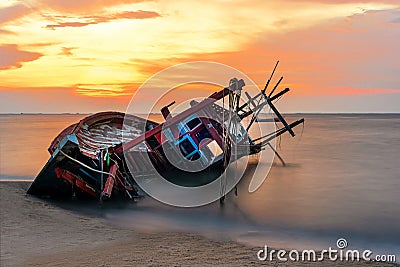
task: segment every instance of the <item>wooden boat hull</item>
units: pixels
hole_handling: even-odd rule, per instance
[[[264,90],[252,98],[247,94],[249,101],[243,105],[238,105],[244,81],[235,78],[230,80],[230,86],[212,94],[207,98],[199,102],[195,101],[190,102],[191,107],[181,113],[171,116],[168,108],[171,104],[160,109],[165,121],[161,124],[132,115],[116,112],[103,112],[91,115],[63,130],[52,142],[48,150],[51,156],[28,190],[28,194],[51,197],[83,196],[104,200],[120,196],[133,200],[141,196],[141,191],[134,177],[151,177],[160,173],[163,178],[176,185],[187,187],[198,187],[210,183],[219,177],[229,165],[231,157],[234,153],[233,161],[249,155],[259,153],[267,144],[277,154],[269,142],[287,131],[294,136],[292,128],[304,122],[304,118],[288,124],[272,102],[290,90],[286,89],[272,96],[274,89],[268,97]],[[284,127],[266,135],[253,139],[248,135],[248,129],[255,120],[261,109],[267,105],[272,109],[277,117],[273,121],[280,121]],[[217,105],[216,101],[223,99],[228,98],[229,107]],[[252,115],[251,123],[245,128],[242,124],[243,119]],[[213,151],[211,144],[218,149]]]
[[[122,138],[135,138],[144,132],[150,125],[154,127],[158,124],[151,121],[147,121],[139,117],[117,112],[102,112],[86,117],[78,123],[70,126],[63,130],[52,142],[48,150],[51,155],[48,161],[37,176],[26,193],[43,197],[69,197],[73,196],[82,197],[90,197],[99,198],[103,190],[108,177],[104,174],[92,170],[99,171],[102,164],[107,165],[106,159],[104,161],[102,153],[111,147],[122,142]],[[131,182],[123,191],[127,190],[131,190],[133,195],[138,195]],[[117,196],[121,188],[116,185],[114,192]],[[110,170],[109,166],[102,166],[104,173]],[[82,165],[74,161],[76,160],[91,168],[86,168]],[[132,127],[126,127],[129,122]]]

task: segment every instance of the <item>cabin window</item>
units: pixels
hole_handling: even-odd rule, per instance
[[[202,124],[202,122],[199,117],[195,114],[194,114],[190,116],[186,118],[186,119],[179,123],[178,127],[180,134],[183,134],[194,129],[200,125]]]
[[[207,129],[205,128],[204,128],[197,133],[195,135],[196,138],[199,143],[203,140],[207,138],[210,138],[211,140],[211,135]]]
[[[180,149],[184,156],[186,156],[194,152],[196,149],[193,145],[189,140],[190,139],[186,138],[179,144]]]
[[[197,126],[201,124],[201,120],[197,117],[194,118],[188,122],[186,123],[190,130],[192,130],[197,127]]]

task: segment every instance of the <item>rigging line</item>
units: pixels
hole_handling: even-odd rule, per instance
[[[278,97],[274,102],[276,103],[281,99],[283,95],[282,95]]]
[[[301,134],[300,135],[299,142],[303,141],[302,140],[302,137],[304,130],[305,127],[304,126],[305,124],[303,120]]]
[[[110,176],[116,181],[116,180],[115,176],[111,173],[98,170],[97,170],[74,158],[70,156],[60,149],[59,150],[61,154],[62,154],[69,159],[86,168],[94,172],[96,172],[102,174],[106,174]]]
[[[131,180],[131,176],[133,180],[134,178],[133,174],[132,174],[125,169],[127,168],[125,160],[122,160],[118,155],[113,153],[113,155],[117,157],[122,163],[122,168],[125,174],[125,176],[121,175],[124,177],[124,181],[128,183],[128,184],[130,184],[128,185],[133,187],[134,183],[135,182]]]
[[[292,158],[294,161],[296,157],[296,153],[294,152],[297,152],[298,148],[298,146],[301,142],[302,141],[302,137],[304,130],[305,127],[303,126],[305,125],[304,120],[302,124],[302,128],[299,139],[296,143],[295,141],[295,143],[294,149],[292,151]]]
[[[223,181],[225,177],[226,179],[225,165],[226,161],[225,156],[226,138],[225,133],[226,135],[225,128],[225,91],[223,91],[222,104],[223,104],[222,111],[222,129],[223,135],[222,133],[223,141],[223,149],[222,147],[223,153],[223,164],[224,172],[221,178],[220,183],[220,196],[222,199],[223,193]]]
[[[224,179],[221,179],[222,186],[221,187],[221,197],[225,197],[226,193],[227,181],[227,171],[228,161],[227,159],[228,149],[230,153],[231,152],[233,140],[230,138],[232,133],[234,130],[232,126],[232,115],[234,99],[234,95],[232,91],[230,91],[228,97],[228,119],[227,128],[224,140],[224,168],[225,170],[224,175]]]
[[[274,131],[270,133],[263,136],[261,136],[257,138],[250,140],[253,142],[255,142],[268,137],[273,135],[277,133],[276,132],[277,125],[275,121],[274,122],[273,120],[275,127]],[[269,105],[268,109],[268,113],[272,112],[271,111],[271,107]],[[260,128],[261,132],[263,131]]]
[[[101,171],[103,171],[103,150],[101,150],[100,153],[100,161]],[[103,172],[101,175],[101,191],[103,191],[103,181],[104,183],[103,178]]]
[[[268,134],[257,138],[252,140],[254,142],[255,142],[268,137],[273,135],[276,134],[276,131],[274,131]]]
[[[225,143],[226,141],[225,149],[225,153],[224,162],[225,170],[227,170],[228,164],[228,152],[232,153],[232,142],[231,138],[232,130],[232,108],[233,96],[233,92],[229,90],[228,99],[228,124],[227,129]],[[222,196],[224,197],[226,195],[227,177],[227,171],[225,171],[225,177],[223,183],[223,192]]]
[[[115,172],[120,174],[120,175],[124,180],[124,188],[125,192],[131,200],[132,199],[133,199],[132,195],[130,194],[128,189],[126,187],[128,182],[128,186],[133,187],[127,180],[119,169],[117,168],[117,172]],[[115,166],[119,166],[118,165],[117,161],[111,158],[109,159],[114,162],[117,165]],[[115,183],[116,181],[116,180],[113,176]],[[119,157],[118,158],[121,160]]]
[[[282,149],[281,146],[282,135],[280,135],[278,141],[278,146],[280,150]]]
[[[281,149],[281,134],[278,138],[278,148]],[[275,126],[275,130],[277,127],[279,129],[277,125],[277,123],[278,122],[274,121]]]
[[[265,101],[271,97],[269,95],[268,97],[265,93],[274,74],[279,63],[279,59],[276,63],[274,68],[263,90],[261,90],[260,96],[259,100],[258,98],[257,106],[259,106],[260,102],[264,97]],[[247,128],[246,130],[248,131],[251,125],[255,119],[258,115],[259,112],[258,111],[256,115],[253,111],[252,118],[250,124]]]
[[[235,166],[234,181],[238,180],[236,176],[238,172],[238,165],[237,158],[238,144],[237,137],[238,139],[239,123],[240,123],[237,117],[237,111],[239,106],[238,104],[240,100],[240,95],[236,95],[235,103],[237,103],[235,109],[235,147]],[[235,193],[237,196],[237,185],[235,185]]]

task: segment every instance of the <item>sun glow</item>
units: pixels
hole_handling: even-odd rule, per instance
[[[296,36],[300,32],[307,32],[306,39],[320,41],[310,36],[310,32],[316,32],[321,29],[340,28],[339,21],[350,21],[346,27],[351,27],[351,18],[372,11],[398,10],[399,6],[391,3],[393,1],[362,3],[344,1],[339,4],[320,1],[282,1],[278,3],[269,1],[239,1],[234,3],[203,1],[134,2],[113,0],[105,1],[103,6],[97,6],[90,2],[84,2],[80,5],[55,0],[23,1],[3,1],[0,5],[0,29],[1,45],[17,44],[10,59],[4,60],[0,77],[2,87],[12,88],[35,87],[76,87],[76,95],[95,97],[117,97],[126,94],[124,84],[140,84],[161,68],[177,63],[193,60],[221,60],[241,51],[255,54],[258,50],[248,50],[258,43],[264,43],[265,47],[261,52],[279,53],[272,47],[280,47],[278,43],[285,36]],[[234,60],[233,57],[224,61],[234,66],[238,64],[255,73],[259,73],[266,68],[255,61],[244,64],[245,59]],[[304,63],[297,65],[290,63],[289,71],[302,68]],[[101,87],[102,84],[114,84],[110,88]],[[79,84],[93,84],[82,89]],[[317,38],[325,38],[326,31]],[[311,55],[303,55],[306,62]],[[8,65],[10,60],[16,60],[12,65]],[[297,43],[293,43],[291,47],[296,48]]]

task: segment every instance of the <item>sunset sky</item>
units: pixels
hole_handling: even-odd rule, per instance
[[[302,0],[265,1],[261,0],[239,1],[193,1],[88,0],[74,1],[52,0],[33,0],[21,1],[1,0],[0,5],[0,113],[39,112],[47,113],[70,112],[93,112],[109,110],[124,111],[134,92],[143,82],[162,69],[178,63],[193,61],[213,61],[229,65],[243,72],[261,86],[267,80],[276,60],[281,60],[276,79],[283,75],[282,89],[289,86],[292,90],[279,105],[284,112],[400,112],[400,1]]]

